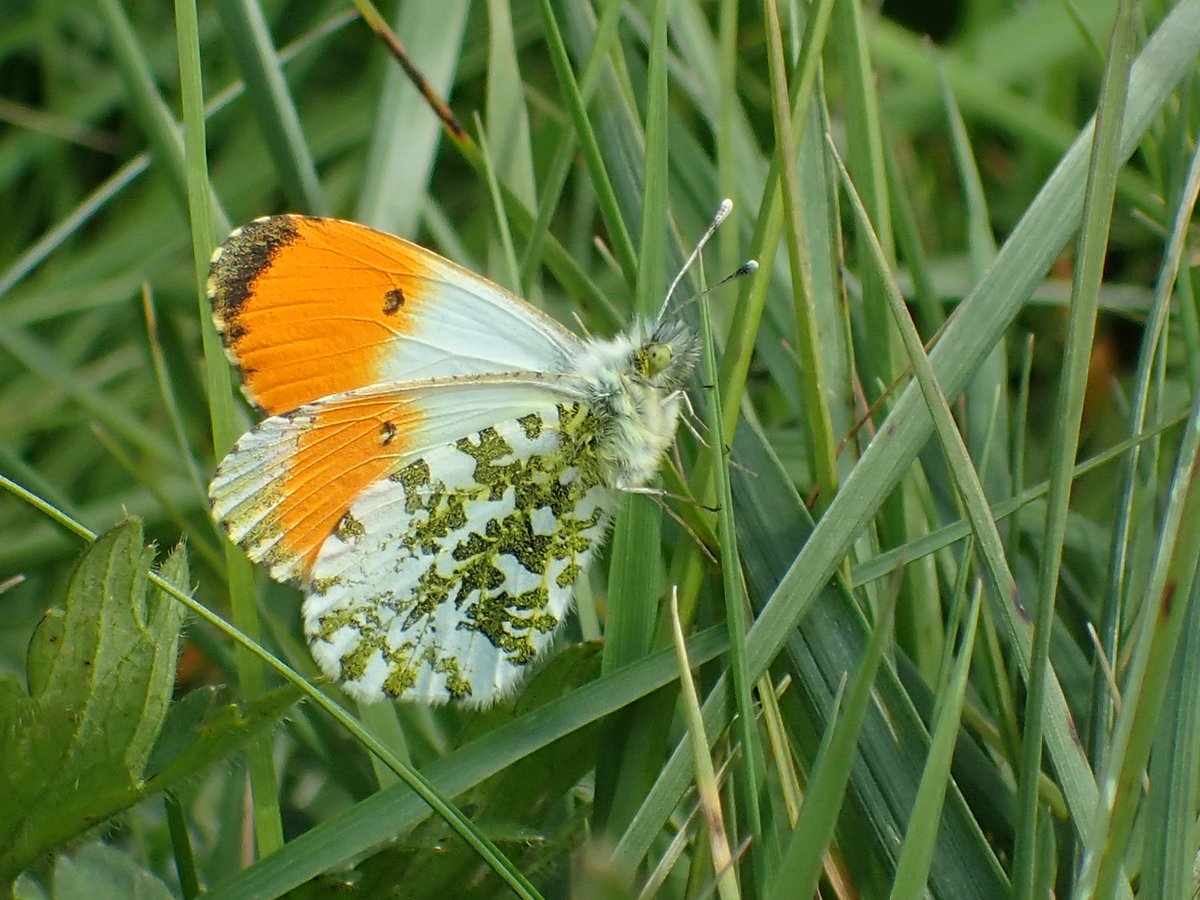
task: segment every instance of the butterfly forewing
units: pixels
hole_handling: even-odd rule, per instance
[[[542,312],[493,283],[416,244],[351,222],[294,215],[261,218],[234,232],[213,255],[208,286],[216,322],[232,361],[241,369],[246,392],[266,413],[284,413],[321,398],[377,383],[446,376],[523,371],[560,371],[581,345],[579,339]]]
[[[317,554],[304,607],[305,627],[314,654],[324,671],[359,698],[402,697],[437,703],[450,699],[483,705],[511,691],[527,667],[547,649],[569,609],[575,584],[607,530],[615,498],[595,466],[596,420],[579,401],[560,401],[482,429],[427,453],[362,491]]]

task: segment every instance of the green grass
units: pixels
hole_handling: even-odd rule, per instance
[[[1200,631],[1200,319],[1194,270],[1200,3],[962,0],[949,34],[936,46],[857,2],[409,3],[382,13],[467,132],[451,136],[365,24],[336,4],[96,2],[0,15],[0,474],[0,603],[1,792],[0,870],[24,896],[74,897],[101,884],[155,896],[275,897],[396,896],[810,896],[1192,896],[1198,851]],[[660,303],[666,284],[725,195],[736,208],[705,256],[709,283],[754,256],[760,271],[687,309],[713,338],[692,398],[707,439],[679,430],[681,470],[662,473],[677,520],[643,497],[628,497],[608,548],[578,591],[579,618],[515,699],[485,712],[384,704],[358,708],[332,687],[313,688],[295,591],[272,583],[224,543],[208,516],[204,487],[216,461],[252,420],[211,327],[202,288],[210,251],[232,225],[282,209],[338,215],[416,239],[595,333],[609,334]],[[141,533],[123,514],[141,517],[147,542],[188,548],[163,571],[195,599],[173,702],[169,702],[170,590],[148,590]],[[155,665],[138,681],[96,623],[116,623]],[[667,600],[676,589],[696,696],[682,692]],[[122,674],[92,690],[63,682],[64,663]],[[87,534],[105,534],[80,564]]]

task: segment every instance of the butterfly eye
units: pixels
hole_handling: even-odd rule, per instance
[[[652,377],[664,371],[670,363],[673,355],[670,346],[664,343],[651,343],[643,350],[643,357],[645,370],[642,374],[648,377]]]

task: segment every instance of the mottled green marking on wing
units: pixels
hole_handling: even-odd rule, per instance
[[[536,440],[541,434],[544,424],[542,418],[536,414],[532,414],[518,418],[518,423],[522,428],[527,438],[531,440]]]
[[[365,532],[363,525],[349,512],[346,512],[339,521],[335,527],[334,534],[340,539],[346,542],[358,539],[364,536]]]
[[[386,546],[399,558],[429,560],[414,585],[400,593],[388,588],[323,615],[312,632],[315,638],[330,641],[347,626],[361,638],[341,658],[342,680],[361,680],[372,660],[382,655],[389,671],[382,690],[397,697],[417,684],[422,667],[445,677],[446,692],[455,699],[470,698],[473,689],[461,652],[469,646],[464,636],[425,633],[439,609],[451,603],[457,612],[455,631],[482,634],[511,666],[524,666],[536,658],[547,636],[559,626],[559,618],[548,608],[552,597],[569,592],[582,572],[582,561],[600,537],[607,509],[595,506],[584,515],[580,508],[588,492],[602,483],[596,451],[598,424],[589,410],[579,403],[562,403],[552,413],[527,415],[506,426],[490,427],[455,442],[454,450],[473,460],[471,484],[447,484],[425,458],[414,461],[389,477],[403,488],[403,507],[410,521]],[[540,452],[517,451],[500,431],[534,442],[553,429],[556,445]],[[486,519],[477,504],[502,500],[511,489],[514,508],[506,514]],[[536,580],[534,587],[517,590],[503,568],[513,569],[513,561]],[[348,514],[337,535],[353,541],[363,526]],[[535,527],[534,516],[549,509],[554,526],[546,533],[544,512],[540,514],[541,532]],[[394,647],[397,617],[407,640]]]

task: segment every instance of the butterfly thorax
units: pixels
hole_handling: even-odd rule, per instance
[[[603,478],[616,489],[642,488],[658,471],[663,454],[673,439],[682,405],[681,389],[694,369],[700,352],[697,332],[681,321],[654,325],[639,324],[628,332],[611,339],[591,339],[575,362],[575,373],[588,378],[587,401],[598,423],[596,451]]]

